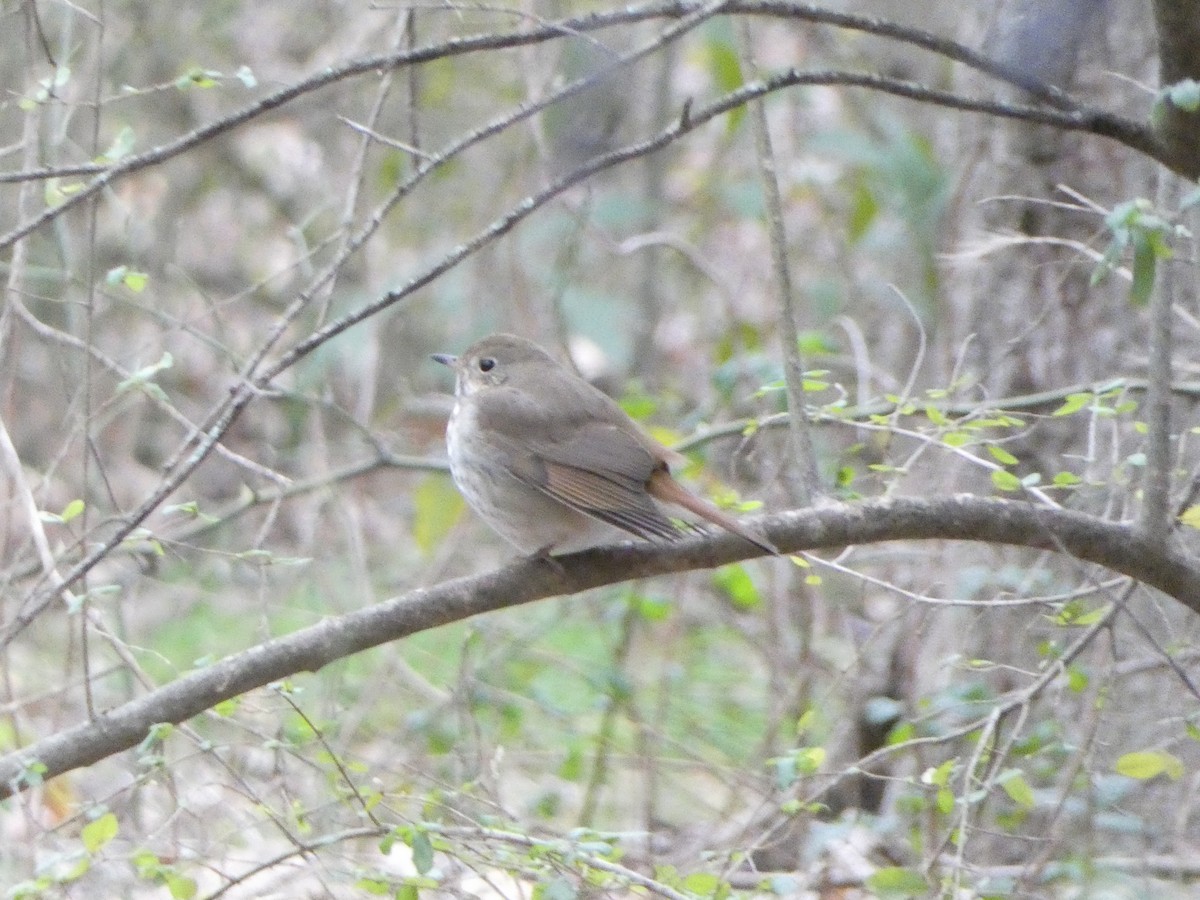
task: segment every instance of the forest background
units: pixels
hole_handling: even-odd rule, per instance
[[[0,6],[0,243],[5,290],[0,335],[0,879],[9,897],[654,896],[1193,896],[1197,865],[1199,526],[1194,208],[1200,161],[1200,3],[1071,1],[941,5],[873,0],[816,7],[784,1],[394,5],[362,2],[20,3]],[[430,357],[501,329],[556,347],[658,437],[687,451],[691,486],[760,523],[788,556],[757,560],[731,535],[589,552],[553,565],[518,558],[465,509],[446,472],[442,442],[451,384]]]

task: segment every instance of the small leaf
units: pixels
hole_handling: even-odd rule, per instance
[[[1080,392],[1071,394],[1067,396],[1063,405],[1052,413],[1052,416],[1067,416],[1072,414],[1089,405],[1094,400],[1094,395],[1090,392]]]
[[[993,444],[988,444],[987,449],[990,455],[997,461],[1004,465],[1016,465],[1019,461],[1016,457],[1001,447]]]
[[[100,158],[100,162],[109,163],[118,161],[126,156],[132,151],[135,140],[135,133],[131,127],[127,125],[120,129],[108,148]]]
[[[412,494],[413,508],[413,539],[419,549],[427,555],[431,554],[461,517],[465,506],[462,497],[449,479],[441,475],[430,475],[423,479],[416,487]]]
[[[1078,476],[1070,472],[1063,471],[1056,474],[1053,478],[1053,483],[1057,486],[1063,486],[1063,487],[1076,485],[1081,483],[1082,479]]]
[[[1153,242],[1145,230],[1138,228],[1133,237],[1134,249],[1133,280],[1130,292],[1131,300],[1135,306],[1144,306],[1148,304],[1154,286],[1157,260]]]
[[[1001,491],[1012,492],[1021,490],[1023,486],[1021,480],[1016,476],[1005,470],[996,470],[991,473],[991,479],[995,487]]]
[[[659,405],[656,399],[642,392],[635,392],[625,395],[620,401],[620,406],[630,417],[636,420],[645,420],[655,413]]]
[[[150,380],[161,371],[171,368],[174,362],[171,352],[164,351],[162,355],[158,361],[135,371],[129,377],[118,383],[116,390],[120,393],[136,387],[156,395],[163,395],[162,390]]]
[[[761,595],[746,569],[737,563],[716,569],[712,576],[714,583],[725,593],[735,606],[741,609],[747,609],[757,606],[761,601]]]
[[[131,270],[126,272],[122,282],[125,287],[133,293],[138,294],[143,292],[148,283],[148,273]]]
[[[192,900],[198,890],[198,886],[195,880],[172,871],[167,871],[163,876],[169,892],[173,900]]]
[[[174,83],[175,87],[180,90],[185,90],[191,88],[210,88],[216,86],[222,74],[215,71],[194,67],[178,77]]]
[[[1178,518],[1181,523],[1191,528],[1200,529],[1200,505],[1192,505],[1183,512]]]
[[[1085,612],[1081,612],[1073,616],[1070,621],[1063,623],[1075,626],[1090,626],[1100,621],[1106,617],[1111,610],[1111,604],[1105,604],[1095,609]]]
[[[410,842],[413,865],[419,874],[425,875],[433,868],[434,858],[434,850],[428,834],[423,831],[415,831]]]
[[[674,607],[668,598],[640,596],[636,598],[637,611],[640,617],[648,622],[659,622],[668,619]]]
[[[1116,762],[1115,771],[1121,775],[1143,781],[1152,779],[1164,773],[1174,781],[1183,775],[1183,764],[1176,756],[1164,751],[1152,750],[1154,751],[1137,751],[1122,755]]]
[[[792,752],[797,773],[803,775],[811,775],[819,772],[827,757],[827,753],[824,747],[804,747]]]
[[[944,815],[948,815],[953,811],[955,803],[955,796],[951,790],[943,787],[938,789],[935,799],[935,805],[938,811]]]
[[[866,879],[866,886],[883,900],[903,900],[907,898],[928,896],[930,887],[923,876],[917,870],[898,867],[880,868]]]
[[[116,837],[119,830],[119,823],[114,813],[108,812],[83,826],[81,833],[81,839],[85,848],[90,854],[94,854]]]
[[[1070,666],[1067,671],[1068,677],[1068,686],[1071,691],[1075,693],[1081,693],[1086,689],[1090,682],[1089,676],[1077,666]]]
[[[1002,788],[1012,801],[1023,809],[1032,809],[1036,803],[1033,791],[1029,784],[1019,770],[1013,770],[1006,776],[1001,776],[999,780]]]
[[[922,783],[938,786],[944,786],[948,784],[951,775],[956,762],[956,758],[951,758],[935,768],[928,769],[922,774],[921,779]]]
[[[77,517],[84,511],[85,507],[84,501],[78,498],[69,502],[60,515],[61,521],[64,523],[68,522]]]
[[[720,878],[714,873],[696,872],[683,878],[682,888],[695,894],[703,896],[709,896],[713,894],[720,884]]]

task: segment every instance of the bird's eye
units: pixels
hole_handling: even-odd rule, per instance
[[[478,366],[481,372],[490,372],[495,366],[497,361],[493,358],[485,357],[478,360]]]

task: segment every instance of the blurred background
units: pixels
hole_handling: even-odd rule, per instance
[[[770,881],[777,894],[859,883],[881,869],[949,871],[981,892],[1091,888],[1186,891],[1141,870],[1093,866],[1097,856],[1179,858],[1196,842],[1195,700],[1164,651],[1193,660],[1197,623],[1163,599],[1139,593],[1136,624],[1122,620],[1050,687],[1029,687],[1116,593],[1111,573],[1008,547],[888,544],[631,583],[440,628],[238,699],[164,737],[0,805],[0,881],[39,896],[361,896],[423,890],[471,896],[566,896],[628,889],[494,834],[593,836],[609,857],[697,895]],[[0,655],[0,750],[9,751],[72,725],[105,710],[208,661],[407,590],[501,565],[514,554],[464,507],[444,469],[443,431],[453,384],[430,352],[457,352],[492,330],[516,331],[560,351],[665,442],[687,441],[691,487],[741,511],[792,507],[786,430],[754,424],[783,409],[783,325],[751,121],[741,106],[660,149],[582,179],[417,291],[325,342],[279,375],[236,421],[221,446],[82,586],[91,619],[55,604]],[[1022,94],[911,45],[795,20],[715,18],[625,67],[617,59],[672,24],[663,18],[455,55],[334,80],[131,174],[17,243],[0,263],[8,287],[0,325],[0,415],[13,448],[4,465],[0,617],[10,623],[42,574],[35,530],[65,569],[161,483],[166,465],[262,352],[270,362],[319,329],[422,276],[540,189],[605,153],[644,140],[756,76],[792,67],[873,72],[959,93],[1025,102]],[[1144,376],[1148,332],[1123,268],[1096,280],[1112,208],[1156,193],[1156,165],[1115,144],[833,85],[782,90],[766,100],[823,488],[832,499],[1042,489],[1057,502],[1110,518],[1128,518],[1145,464],[1135,392],[1117,379]],[[6,172],[119,160],[161,146],[330,67],[468,35],[502,34],[613,6],[578,3],[431,7],[312,1],[146,3],[8,4],[0,8],[0,167]],[[1153,28],[1143,4],[947,4],[862,0],[830,7],[924,27],[996,55],[1113,112],[1144,118],[1155,79]],[[0,183],[0,227],[6,232],[80,189],[82,175]],[[996,729],[911,745],[857,771],[855,761],[887,744],[948,735],[1010,702]],[[587,89],[520,122],[517,108],[582,77]],[[1197,319],[1181,316],[1179,375],[1188,376]],[[111,813],[119,827],[98,847],[83,829]],[[503,120],[508,125],[445,158],[466,135]],[[377,823],[412,830],[383,853]],[[1194,465],[1186,423],[1177,440],[1181,472]],[[1163,763],[1148,776],[1127,761],[1132,752]]]

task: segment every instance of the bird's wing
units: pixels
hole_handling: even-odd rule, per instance
[[[513,467],[512,474],[573,509],[609,523],[644,539],[674,541],[684,535],[647,494],[647,482],[660,465],[638,436],[617,425],[596,422],[575,427],[568,440],[533,442]]]

